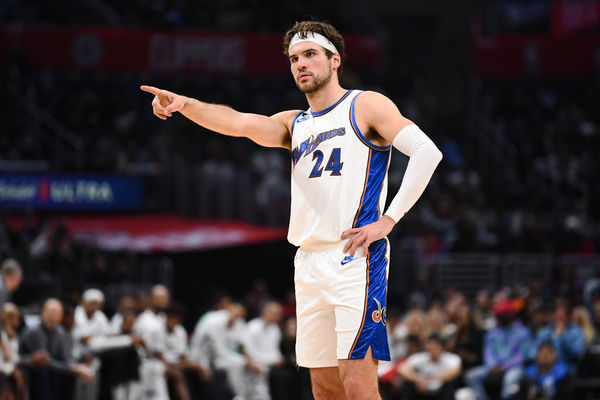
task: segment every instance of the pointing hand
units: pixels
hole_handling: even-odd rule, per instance
[[[141,85],[140,89],[155,95],[155,96],[152,102],[153,112],[158,118],[165,120],[172,115],[173,112],[178,112],[183,110],[186,104],[188,98],[166,90],[159,89],[152,86]]]

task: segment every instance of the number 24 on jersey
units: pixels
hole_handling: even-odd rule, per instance
[[[330,176],[340,176],[343,165],[341,161],[341,148],[334,148],[324,168],[321,165],[323,161],[324,157],[323,153],[319,150],[314,151],[313,156],[313,161],[317,160],[316,161],[309,178],[316,178],[321,176],[323,172],[323,168],[326,171],[331,171]]]

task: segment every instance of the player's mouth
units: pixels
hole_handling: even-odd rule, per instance
[[[312,75],[309,73],[301,73],[298,75],[298,79],[299,81],[305,79],[303,78],[307,78]]]

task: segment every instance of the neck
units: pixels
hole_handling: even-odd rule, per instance
[[[343,96],[347,89],[342,88],[337,81],[337,78],[334,73],[331,80],[327,85],[316,92],[306,94],[307,101],[310,107],[313,112],[317,112],[327,108],[332,105]]]

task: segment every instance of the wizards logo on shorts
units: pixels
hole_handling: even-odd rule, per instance
[[[372,316],[372,320],[376,323],[382,322],[385,326],[386,324],[386,307],[382,308],[380,303],[377,299],[373,299],[377,304],[377,310],[373,311]]]

